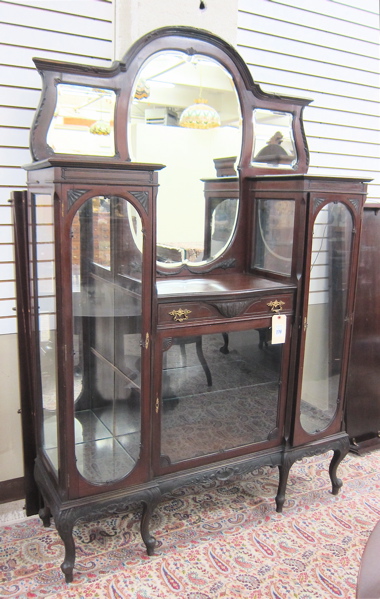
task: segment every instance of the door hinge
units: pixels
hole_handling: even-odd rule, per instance
[[[156,414],[158,414],[160,406],[160,400],[158,396],[157,396],[156,400],[155,407]]]

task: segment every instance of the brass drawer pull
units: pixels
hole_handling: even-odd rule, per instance
[[[178,322],[182,322],[186,320],[188,320],[188,316],[191,312],[191,311],[187,309],[183,309],[179,308],[181,309],[170,311],[168,314],[172,316],[174,321]]]
[[[268,303],[267,304],[271,309],[271,311],[275,313],[278,313],[283,310],[282,306],[286,303],[281,300],[275,300]]]

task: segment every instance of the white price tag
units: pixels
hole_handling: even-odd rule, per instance
[[[272,317],[272,344],[277,344],[285,342],[286,332],[286,315],[281,315],[277,314]]]

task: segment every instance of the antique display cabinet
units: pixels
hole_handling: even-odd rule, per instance
[[[335,471],[350,447],[342,419],[354,304],[359,236],[366,185],[363,181],[307,176],[308,152],[301,117],[308,100],[265,94],[255,82],[235,49],[209,33],[189,28],[164,28],[147,35],[135,44],[122,60],[106,69],[35,59],[43,81],[42,97],[31,133],[32,164],[27,166],[29,191],[13,193],[15,224],[22,405],[28,513],[39,512],[46,527],[52,517],[66,548],[62,571],[70,583],[76,555],[72,531],[75,521],[127,510],[131,503],[142,502],[141,534],[150,555],[156,543],[149,529],[150,516],[162,495],[184,485],[224,479],[267,465],[280,468],[276,507],[282,511],[289,469],[296,459],[332,450],[330,473],[333,494],[342,486]]]

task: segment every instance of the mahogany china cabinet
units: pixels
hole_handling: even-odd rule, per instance
[[[72,530],[76,521],[121,512],[137,501],[142,503],[141,534],[150,556],[156,543],[148,528],[151,515],[162,496],[181,486],[234,477],[265,465],[279,467],[277,511],[282,512],[289,469],[297,459],[331,450],[330,476],[334,495],[342,485],[336,471],[350,444],[342,422],[354,304],[360,228],[367,183],[359,180],[307,176],[308,153],[301,115],[310,100],[272,95],[262,91],[235,50],[218,37],[200,30],[176,27],[156,30],[135,43],[121,62],[102,68],[35,59],[44,86],[31,133],[32,164],[27,166],[28,191],[13,193],[15,227],[22,406],[28,513],[39,512],[46,527],[52,516],[66,549],[62,569],[68,583],[72,580],[75,554]]]

